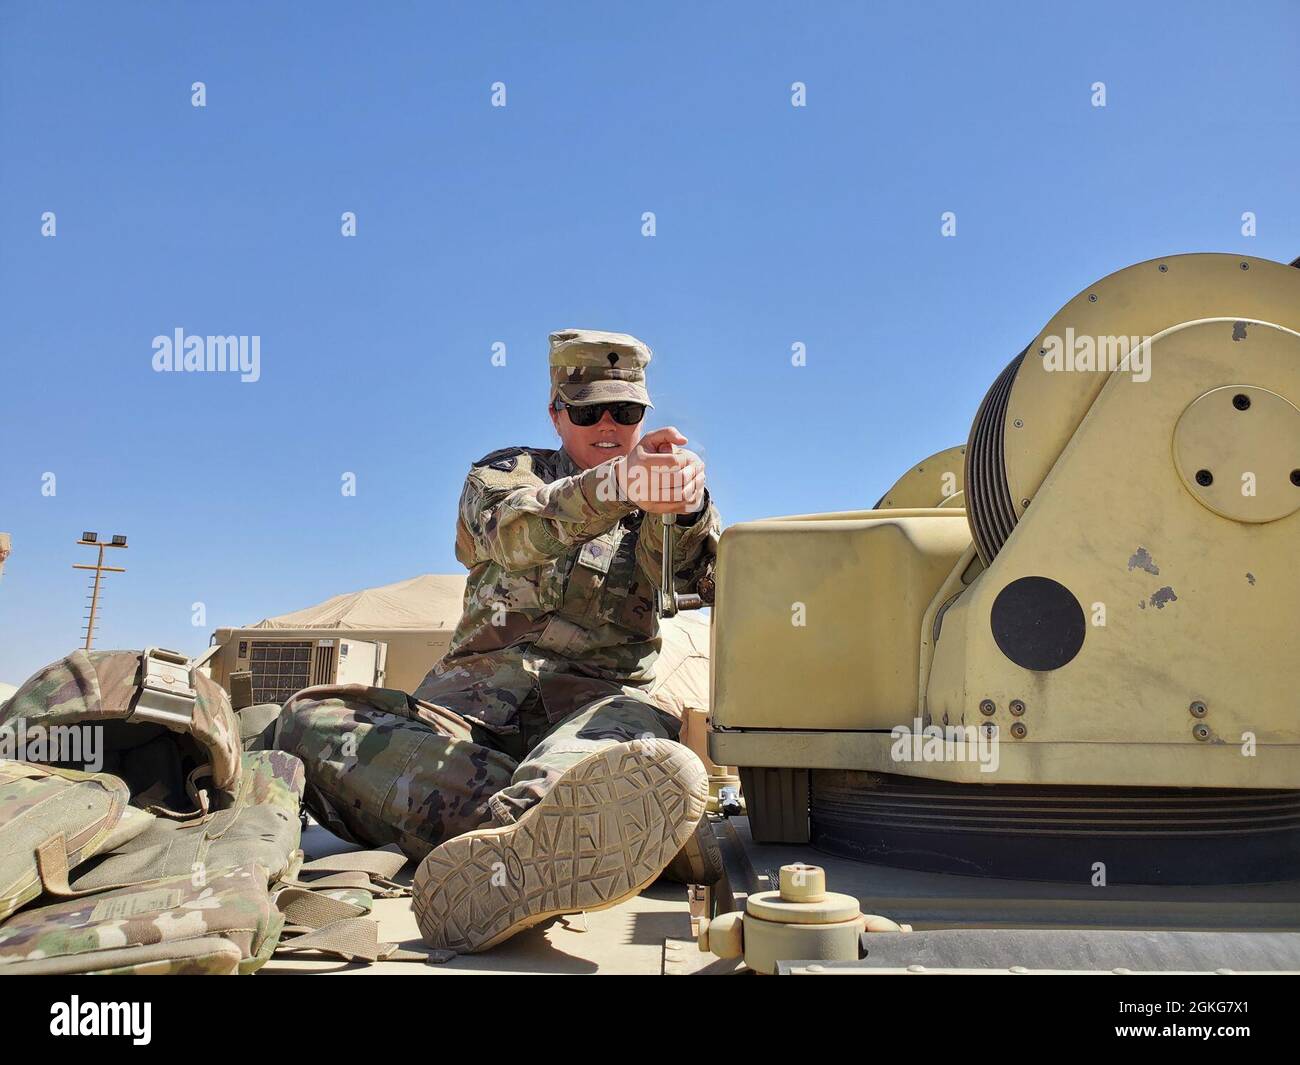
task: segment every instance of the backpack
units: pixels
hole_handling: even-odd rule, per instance
[[[18,913],[0,926],[0,974],[166,974],[189,973],[228,974],[254,971],[270,957],[285,923],[266,890],[265,870],[254,865],[222,870],[210,879],[185,876],[166,878],[142,885],[65,900]]]
[[[6,761],[0,763],[0,922],[42,893],[41,858],[53,849],[63,854],[65,862],[78,863],[98,853],[111,850],[129,841],[147,826],[152,817],[127,805],[129,796],[125,783],[111,776]]]
[[[20,857],[5,896],[17,910],[37,895],[65,900],[22,911],[0,924],[0,969],[37,960],[18,949],[38,936],[48,972],[150,971],[251,971],[264,962],[285,932],[295,936],[283,949],[332,951],[346,957],[401,957],[390,945],[379,944],[373,921],[358,925],[375,890],[390,892],[401,855],[348,855],[303,865],[299,814],[305,776],[301,761],[285,751],[241,749],[241,733],[253,747],[261,729],[243,728],[223,689],[178,653],[150,647],[144,651],[78,651],[36,673],[0,710],[0,727],[29,767],[39,763],[50,768],[15,770],[9,807],[0,803],[0,851],[12,840]],[[72,781],[98,801],[86,804],[85,824],[58,818],[54,804],[18,817],[20,781]],[[117,953],[105,954],[97,930],[105,921],[103,943],[118,943],[114,922],[157,912],[159,925],[182,917],[204,931],[198,936],[127,943]],[[298,879],[306,870],[332,873],[322,885],[338,897],[314,897],[313,884]],[[89,757],[101,773],[69,772]]]

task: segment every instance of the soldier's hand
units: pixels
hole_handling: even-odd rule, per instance
[[[697,454],[681,448],[688,440],[674,428],[669,427],[646,434],[626,457],[621,487],[626,498],[647,513],[687,513],[698,509],[704,493],[705,481],[704,464]]]

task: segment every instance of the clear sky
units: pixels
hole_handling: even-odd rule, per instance
[[[78,644],[90,552],[73,544],[83,530],[129,535],[125,575],[109,577],[97,646],[203,648],[213,627],[245,624],[344,592],[428,572],[454,572],[454,505],[469,462],[498,446],[553,444],[545,409],[547,332],[572,325],[635,333],[652,346],[653,424],[676,424],[703,455],[724,520],[870,506],[908,465],[964,439],[991,380],[1060,305],[1099,276],[1154,256],[1215,249],[1288,261],[1300,253],[1300,6],[1293,2],[1024,4],[794,3],[69,3],[3,1],[0,10],[0,522],[15,544],[0,583],[0,680],[15,683]],[[259,336],[261,377],[153,371],[153,337],[174,333]],[[357,237],[341,236],[342,212],[356,212]],[[943,212],[956,212],[957,236],[940,236]],[[1257,237],[1242,236],[1244,211],[1256,213]],[[193,82],[206,84],[206,107],[191,106]],[[791,106],[793,82],[806,84],[806,107]],[[807,366],[791,366],[792,344],[806,344]],[[492,83],[505,83],[506,107],[492,107]],[[655,213],[656,236],[642,236],[643,213]]]

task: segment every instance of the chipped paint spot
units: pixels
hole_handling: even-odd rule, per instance
[[[1139,568],[1153,575],[1159,575],[1160,571],[1150,554],[1145,547],[1139,546],[1138,550],[1128,559],[1128,567],[1129,571]]]
[[[1253,573],[1247,572],[1246,577],[1250,585],[1253,586],[1256,584],[1256,579]]]
[[[1177,601],[1177,597],[1173,590],[1170,586],[1166,586],[1157,590],[1150,598],[1150,603],[1158,609],[1162,609],[1169,603]]]
[[[1233,327],[1232,340],[1236,342],[1247,338],[1247,327],[1248,323],[1244,321],[1235,321]]]

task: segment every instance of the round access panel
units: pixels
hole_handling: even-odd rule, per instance
[[[1186,407],[1175,428],[1173,449],[1176,466],[1186,489],[1204,506],[1220,516],[1243,523],[1266,523],[1288,516],[1300,508],[1300,410],[1283,397],[1267,389],[1249,385],[1228,385],[1208,391]]]
[[[998,647],[1011,661],[1023,668],[1036,671],[1051,671],[1065,665],[1075,658],[1082,647],[1085,636],[1085,617],[1083,608],[1070,590],[1055,580],[1042,576],[1026,576],[1010,582],[995,598],[990,615],[991,630]]]

